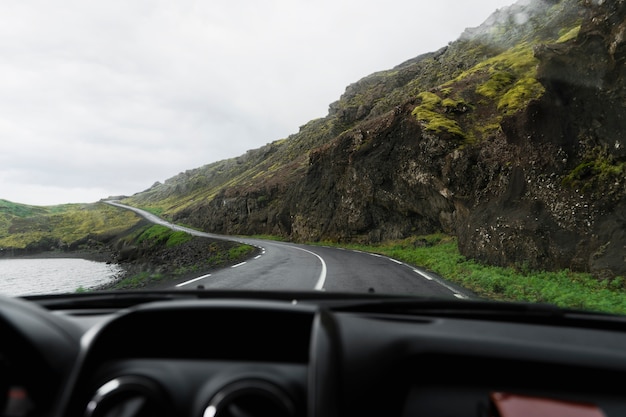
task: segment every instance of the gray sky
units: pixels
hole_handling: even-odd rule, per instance
[[[95,201],[110,195],[132,195],[183,171],[238,155],[294,133],[307,121],[327,115],[328,105],[338,99],[348,85],[374,72],[391,68],[422,53],[433,51],[458,38],[464,28],[479,26],[495,9],[512,4],[514,0],[261,0],[99,0],[1,0],[0,5],[0,198],[22,203],[40,205]]]

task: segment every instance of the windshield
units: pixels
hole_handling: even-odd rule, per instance
[[[179,1],[175,4],[112,1],[95,4],[63,0],[59,3],[3,2],[0,73],[0,135],[4,138],[0,161],[0,295],[21,296],[109,291],[184,290],[287,291],[386,294],[456,300],[489,300],[553,304],[560,307],[618,314],[626,314],[626,146],[625,69],[626,4],[620,1],[582,0],[518,0],[411,2],[237,1],[220,4]]]

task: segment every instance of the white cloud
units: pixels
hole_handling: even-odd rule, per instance
[[[240,154],[296,132],[300,126],[314,118],[326,116],[328,105],[339,98],[346,86],[371,73],[390,68],[421,53],[433,51],[457,38],[464,28],[479,25],[492,11],[513,1],[501,0],[470,2],[463,0],[416,1],[328,0],[236,0],[203,2],[194,0],[160,1],[6,0],[0,3],[0,124],[0,197],[18,202],[47,205],[65,202],[90,202],[113,194],[132,194],[182,171]]]

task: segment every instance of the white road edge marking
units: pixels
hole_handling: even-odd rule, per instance
[[[301,248],[296,246],[292,246],[290,245],[291,248],[294,248],[308,253],[317,257],[321,263],[322,265],[322,270],[318,278],[318,280],[314,288],[316,290],[320,291],[324,291],[324,287],[327,271],[327,267],[325,262],[322,257],[315,253],[306,249]]]
[[[211,276],[211,274],[207,274],[190,280],[188,281],[177,284],[176,287],[181,287],[190,284],[194,282]]]
[[[414,272],[419,275],[427,279],[428,280],[432,281],[434,279],[431,276],[425,273],[423,273],[416,269],[413,269],[413,273]]]
[[[401,265],[404,265],[404,263],[395,259],[391,258],[387,258],[391,261]]]
[[[416,269],[413,269],[414,272],[427,279],[428,280],[437,282],[440,285],[446,288],[451,291],[456,298],[465,299],[469,298],[468,297],[460,293],[454,288],[450,286],[436,278],[425,272],[420,271]]]
[[[211,274],[207,274],[199,277],[197,277],[188,281],[183,282],[176,285],[176,287],[181,287],[192,283],[197,281],[211,276]],[[242,265],[246,263],[247,262],[243,262],[232,266],[232,268],[235,268]],[[253,259],[259,259],[263,255],[258,255]],[[264,248],[263,250],[263,254],[265,252]]]

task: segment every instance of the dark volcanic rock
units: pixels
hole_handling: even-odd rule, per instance
[[[451,229],[450,220],[455,208],[450,193],[441,179],[444,157],[456,147],[455,143],[442,138],[423,135],[420,126],[410,114],[411,105],[398,109],[342,135],[330,144],[311,153],[309,169],[304,180],[290,197],[292,212],[298,213],[292,221],[292,236],[299,240],[315,240],[325,238],[340,240],[359,240],[374,241],[403,238],[418,230],[424,233],[434,232],[443,228]]]
[[[608,277],[626,274],[626,224],[624,220],[626,191],[623,164],[626,159],[626,141],[622,138],[626,127],[626,107],[623,101],[626,92],[624,58],[625,2],[604,2],[604,7],[591,8],[576,40],[568,43],[537,48],[535,52],[540,61],[538,77],[547,90],[541,100],[531,103],[524,111],[505,120],[502,125],[506,139],[516,154],[515,166],[499,196],[474,207],[468,217],[465,231],[459,230],[459,242],[464,253],[493,264],[504,265],[524,263],[531,267],[541,269],[569,268],[594,272],[597,276]]]

